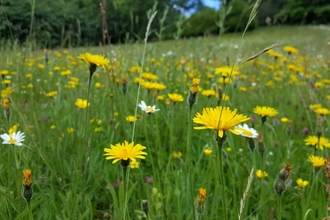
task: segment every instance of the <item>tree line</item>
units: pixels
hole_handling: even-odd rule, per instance
[[[203,5],[203,0],[88,0],[2,0],[0,8],[1,21],[0,26],[0,35],[2,43],[9,41],[15,41],[21,44],[25,42],[33,42],[40,47],[46,48],[76,46],[87,46],[110,43],[122,43],[135,42],[143,39],[148,21],[152,12],[157,11],[157,15],[152,24],[150,39],[155,40],[178,39],[184,37],[191,37],[207,35],[217,35],[226,32],[242,31],[245,26],[254,1],[248,0],[214,0],[215,3],[221,5],[220,10],[216,11]],[[314,0],[311,4],[310,0],[264,0],[260,6],[257,19],[251,25],[251,29],[266,25],[288,24],[292,25],[303,24],[327,24],[330,20],[330,3],[326,0]],[[188,13],[193,15],[187,17]]]

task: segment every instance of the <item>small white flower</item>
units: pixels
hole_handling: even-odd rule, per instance
[[[157,107],[155,105],[151,107],[152,106],[147,106],[145,102],[142,100],[140,104],[137,105],[141,108],[141,110],[146,112],[147,114],[154,113],[157,111],[158,111],[160,110],[155,108]]]
[[[234,128],[236,132],[237,132],[242,136],[250,138],[257,138],[258,136],[258,132],[253,128],[248,128],[250,127],[246,124],[242,125],[244,126],[240,125],[239,125]]]
[[[0,136],[3,140],[2,144],[13,144],[17,146],[22,146],[22,142],[24,141],[25,137],[24,132],[23,132],[17,131],[19,132],[14,132],[10,135],[6,133],[1,135]]]

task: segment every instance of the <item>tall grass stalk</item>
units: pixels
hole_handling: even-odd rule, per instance
[[[140,80],[142,78],[142,74],[144,66],[144,62],[145,58],[147,44],[149,33],[150,27],[152,22],[155,17],[157,12],[154,12],[151,16],[149,20],[145,35],[144,44],[143,54],[142,55],[141,68],[139,76]],[[127,174],[126,181],[127,182],[125,185],[124,194],[124,205],[123,216],[123,220],[126,220],[126,210],[128,199],[128,181],[129,173],[130,169],[128,168],[124,173],[125,177]],[[133,125],[131,141],[133,142],[134,141],[136,126],[136,120],[134,120]],[[136,98],[136,103],[140,103],[139,102],[141,86],[139,82]],[[136,104],[135,107],[135,111],[134,116],[136,119],[137,113],[138,105]]]
[[[193,162],[191,152],[191,120],[192,122],[191,115],[191,109],[192,108],[188,107],[188,111],[187,116],[188,114],[187,137],[186,157],[186,159],[187,179],[186,178],[187,186],[187,192],[188,204],[190,203],[191,205],[193,217],[193,219],[196,219],[196,213],[194,209],[194,195],[193,191],[194,187],[192,179],[193,171]]]
[[[240,210],[238,216],[238,220],[241,220],[242,218],[243,213],[245,204],[248,194],[251,184],[253,180],[254,170],[254,166],[251,170],[248,180],[246,187],[246,188],[240,201]]]

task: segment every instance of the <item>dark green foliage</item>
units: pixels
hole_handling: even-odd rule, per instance
[[[273,24],[274,20],[274,16],[278,13],[279,13],[286,3],[287,0],[276,0],[278,1],[270,0],[263,0],[260,5],[258,11],[258,22],[260,25],[264,25],[266,24],[265,21],[267,17],[271,18],[271,21]]]
[[[217,35],[219,32],[219,28],[215,23],[220,19],[219,16],[220,16],[219,12],[212,9],[205,9],[200,12],[195,14],[194,14],[185,22],[183,36],[188,37],[192,37],[210,35]],[[226,32],[230,32],[243,31],[247,23],[253,5],[249,5],[246,1],[240,0],[236,0],[229,3],[228,7],[232,7],[230,14],[226,16],[225,20],[225,24]],[[257,27],[257,20],[255,20],[250,24],[249,30],[253,29]]]
[[[228,29],[225,31],[231,32],[242,31],[244,30],[248,20],[249,20],[249,16],[253,5],[249,5],[246,1],[242,0],[237,0],[233,1],[228,5],[232,7],[231,13],[226,17],[225,23],[225,27]],[[251,30],[256,28],[257,26],[257,19],[254,19],[254,20],[251,24],[248,29]]]
[[[316,0],[312,2],[307,0],[288,0],[285,7],[274,17],[283,23],[294,24],[325,24],[330,22],[330,5],[329,1],[325,0]]]
[[[217,34],[219,33],[219,29],[216,25],[216,21],[219,13],[212,9],[206,9],[204,10],[203,10],[199,13],[193,14],[189,19],[188,18],[184,24],[184,30],[182,35],[185,37],[193,37],[207,35],[213,34]]]
[[[32,9],[33,1],[35,1],[35,5],[33,19],[31,34],[31,41],[40,47],[71,46],[81,46],[98,45],[99,42],[109,42],[103,36],[102,21],[103,15],[101,12],[100,3],[106,4],[106,27],[108,34],[111,38],[111,42],[115,42],[134,41],[139,38],[143,40],[148,21],[147,12],[156,4],[154,0],[147,1],[143,0],[117,0],[111,1],[89,0],[56,0],[58,1],[46,0],[38,1],[34,0],[28,1],[24,0],[19,0],[15,1],[9,0],[3,0],[1,3],[0,13],[1,17],[0,30],[0,35],[2,39],[10,39],[14,42],[17,38],[20,43],[23,43],[29,39],[30,33]],[[155,9],[160,16],[165,9],[172,1],[168,0],[158,2]],[[172,23],[178,12],[171,7],[170,8],[165,25]],[[152,28],[158,28],[159,24],[157,17]]]

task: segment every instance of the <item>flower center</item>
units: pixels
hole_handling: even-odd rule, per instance
[[[13,144],[17,142],[17,140],[15,139],[11,139],[10,138],[9,143]]]
[[[146,106],[146,111],[149,112],[154,112],[154,109],[152,107],[148,106],[147,108]]]
[[[253,133],[249,131],[244,129],[243,132],[244,135],[249,136],[253,136]]]

